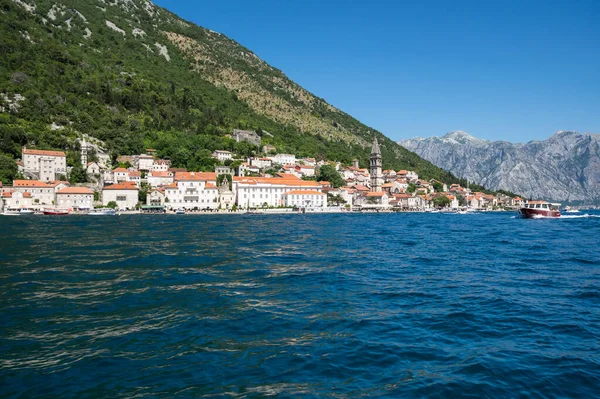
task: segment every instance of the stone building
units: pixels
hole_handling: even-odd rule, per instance
[[[378,142],[376,136],[373,141],[372,149],[370,159],[370,173],[371,181],[370,192],[381,192],[383,183],[382,166],[382,157]]]
[[[22,148],[22,161],[24,165],[24,171],[26,176],[44,181],[58,180],[61,175],[65,177],[67,176],[66,154],[61,151],[51,151]]]

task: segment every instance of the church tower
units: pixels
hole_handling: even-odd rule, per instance
[[[85,141],[85,139],[83,139],[81,143],[81,162],[84,169],[84,171],[87,167],[87,152],[88,150],[87,145]]]
[[[373,141],[372,149],[370,159],[370,166],[371,188],[370,187],[371,192],[381,192],[382,190],[383,179],[382,174],[382,158],[381,153],[378,142],[376,136]]]

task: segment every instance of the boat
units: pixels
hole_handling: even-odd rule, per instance
[[[533,201],[527,201],[523,207],[519,209],[519,213],[525,218],[553,218],[560,217],[561,213],[559,209],[560,204],[553,204],[543,200],[535,200]]]
[[[98,216],[105,216],[116,215],[116,210],[109,208],[97,208],[99,209],[94,209],[87,213],[87,215]]]
[[[178,208],[175,212],[175,214],[185,214],[186,212],[185,208]]]
[[[21,209],[8,209],[3,212],[2,215],[12,216],[21,215],[32,215],[36,212],[30,209],[23,208]]]
[[[566,206],[564,212],[567,213],[579,213],[580,211],[579,209],[573,208],[569,206]]]
[[[67,215],[71,212],[71,208],[65,209],[67,208],[46,208],[43,210],[43,214],[46,215]]]

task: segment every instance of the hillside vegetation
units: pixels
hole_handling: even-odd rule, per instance
[[[156,149],[160,157],[170,158],[174,166],[197,170],[210,170],[215,164],[209,154],[216,149],[226,149],[249,154],[255,150],[236,143],[228,137],[233,128],[254,129],[262,135],[264,144],[273,144],[278,151],[350,163],[355,157],[366,168],[372,139],[377,136],[382,150],[384,168],[416,170],[421,176],[451,182],[460,182],[453,175],[426,161],[300,87],[275,68],[271,67],[249,50],[225,36],[187,22],[148,1],[124,0],[0,0],[0,167],[19,157],[21,145],[67,150],[70,165],[76,162],[77,138],[84,134],[103,140],[112,155],[142,153],[147,147]],[[5,182],[13,172],[3,171],[0,176]]]

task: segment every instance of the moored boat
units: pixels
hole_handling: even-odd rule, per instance
[[[186,214],[186,209],[184,208],[178,208],[175,212],[175,214]]]
[[[43,210],[43,214],[46,215],[67,215],[71,212],[71,208],[66,209],[64,208],[46,208]]]
[[[560,217],[561,213],[559,209],[560,204],[553,204],[546,201],[540,200],[533,201],[527,201],[523,207],[519,209],[519,213],[525,218],[553,218]]]
[[[36,212],[34,210],[23,208],[19,208],[21,209],[8,209],[4,210],[3,215],[8,215],[12,216],[21,215],[32,215]]]
[[[94,209],[87,213],[87,215],[96,216],[107,216],[116,215],[116,211],[114,209],[108,208],[97,208],[99,209]]]

